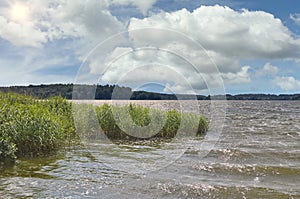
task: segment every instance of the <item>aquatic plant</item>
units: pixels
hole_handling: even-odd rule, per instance
[[[175,110],[164,111],[152,109],[149,108],[131,104],[124,106],[115,106],[104,104],[104,105],[97,107],[95,111],[101,128],[109,139],[131,139],[168,138],[173,138],[180,133],[180,136],[198,136],[207,132],[209,125],[208,119],[201,115],[190,113],[182,113]],[[145,128],[150,132],[144,132],[145,129],[139,127],[145,127],[149,125],[149,128]],[[131,133],[127,134],[129,130]]]
[[[51,153],[57,150],[73,141],[78,140],[75,133],[75,128],[72,115],[71,103],[61,98],[57,97],[44,101],[38,100],[36,99],[15,94],[0,94],[0,101],[1,105],[0,110],[0,161],[13,160],[17,157],[24,156],[37,156]]]
[[[200,115],[189,113],[184,113],[173,110],[165,111],[158,110],[131,104],[123,106],[114,106],[106,104],[99,106],[84,104],[78,104],[72,103],[60,97],[54,97],[47,100],[40,100],[30,97],[10,93],[8,94],[0,93],[0,162],[13,161],[18,157],[33,156],[31,157],[52,153],[66,146],[73,146],[86,139],[94,140],[103,138],[103,136],[112,140],[141,140],[158,138],[167,139],[177,136],[190,136],[201,135],[208,130],[208,120],[204,117]]]

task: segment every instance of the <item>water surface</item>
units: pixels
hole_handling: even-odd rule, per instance
[[[131,143],[124,143],[117,145],[111,143],[94,145],[94,147],[73,149],[51,157],[19,160],[15,166],[0,169],[0,198],[271,198],[300,198],[300,102],[296,101],[228,101],[226,117],[224,129],[219,141],[212,150],[205,157],[199,156],[203,151],[191,147],[186,150],[184,146],[175,144],[166,146],[155,142]],[[147,171],[146,165],[154,165],[153,159],[159,160],[163,156],[167,157],[184,149],[185,153],[178,159],[167,167],[162,167],[158,170]],[[142,101],[143,105],[161,108],[178,108],[178,103],[174,101]],[[199,101],[200,110],[206,115],[210,116],[210,101]],[[129,164],[135,168],[141,168],[141,172],[129,172],[121,166],[127,167]]]

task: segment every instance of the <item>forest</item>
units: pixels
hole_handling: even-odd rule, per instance
[[[0,87],[0,91],[6,93],[16,93],[24,95],[30,96],[41,99],[47,99],[51,97],[60,96],[67,99],[91,99],[102,100],[117,99],[121,100],[130,98],[132,100],[178,100],[176,99],[184,100],[188,100],[195,99],[195,95],[171,94],[159,93],[143,91],[132,91],[132,89],[128,87],[124,87],[116,85],[89,85],[67,84],[52,84],[46,85],[42,84],[40,85],[18,86]],[[220,95],[212,96],[198,95],[196,96],[198,100],[208,100],[212,99],[214,100],[221,99],[234,100],[300,100],[300,94],[278,94],[280,95],[272,94],[240,94],[236,95],[226,94],[226,96]],[[93,91],[93,94],[87,95],[86,91]],[[114,92],[118,94],[119,95],[114,95]]]

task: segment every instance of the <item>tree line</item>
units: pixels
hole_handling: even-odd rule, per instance
[[[235,100],[300,100],[300,94],[282,94],[278,95],[272,94],[246,94],[232,95],[228,94],[225,96],[220,95],[212,96],[196,95],[171,94],[159,93],[143,91],[132,91],[132,89],[128,87],[124,87],[116,85],[90,85],[68,84],[52,84],[46,85],[40,84],[42,85],[16,86],[4,87],[0,87],[0,91],[6,93],[11,92],[25,95],[30,96],[41,99],[48,99],[55,96],[60,96],[67,99],[89,99],[104,100],[117,99],[146,100],[190,100],[194,99],[201,100],[220,99]]]

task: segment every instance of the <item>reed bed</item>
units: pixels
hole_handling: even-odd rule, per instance
[[[174,110],[164,111],[148,108],[132,104],[120,106],[114,106],[106,104],[99,106],[88,104],[73,104],[60,97],[56,97],[46,100],[40,100],[30,97],[10,93],[8,94],[0,93],[0,162],[13,162],[19,157],[47,155],[57,151],[67,146],[73,146],[81,143],[82,138],[94,139],[98,139],[100,134],[104,135],[111,140],[141,140],[158,138],[161,139],[169,139],[179,135],[188,136],[202,135],[208,130],[209,124],[207,119],[203,116],[190,113],[182,113]]]
[[[173,138],[176,136],[199,136],[205,134],[209,127],[209,123],[206,117],[192,113],[184,113],[174,110],[163,111],[133,104],[121,105],[120,106],[104,104],[100,106],[96,106],[91,104],[74,104],[75,109],[77,129],[79,134],[86,139],[90,140],[103,138],[102,133],[111,140],[140,140],[160,138],[166,139]]]
[[[13,161],[18,157],[29,156],[37,156],[52,153],[57,150],[66,145],[79,140],[79,137],[77,136],[72,115],[72,107],[70,103],[59,97],[55,97],[48,100],[39,100],[26,96],[15,94],[6,94],[0,93],[0,100],[1,105],[0,110],[0,162]]]

